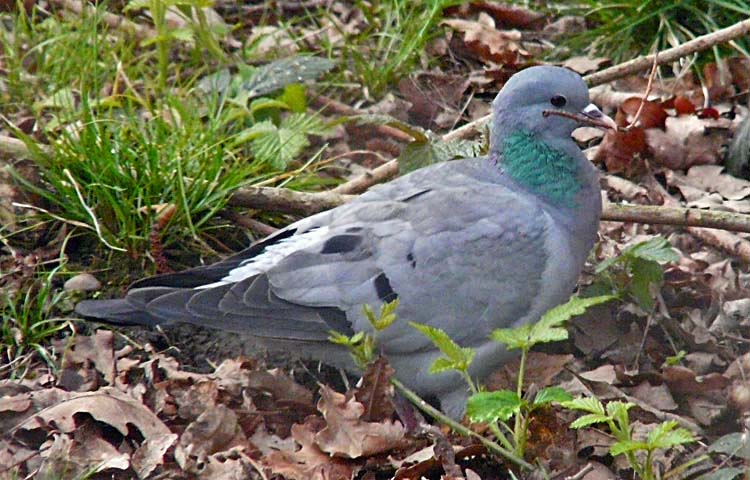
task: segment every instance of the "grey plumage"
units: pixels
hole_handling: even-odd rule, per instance
[[[370,328],[360,309],[364,303],[374,308],[396,297],[400,299],[397,322],[377,337],[400,379],[420,393],[437,395],[448,414],[459,415],[468,392],[456,374],[430,375],[427,370],[439,353],[427,339],[408,325],[408,320],[443,328],[456,342],[479,350],[470,373],[481,380],[508,357],[503,348],[487,339],[492,329],[536,321],[546,310],[568,299],[595,238],[602,206],[597,174],[569,136],[578,123],[604,124],[612,121],[590,106],[586,86],[577,74],[555,67],[531,67],[512,78],[493,102],[494,119],[490,156],[435,164],[374,188],[348,204],[299,221],[230,258],[213,265],[135,282],[124,299],[87,301],[77,304],[78,314],[114,323],[151,325],[184,322],[254,335],[270,342],[295,345],[324,360],[340,362],[347,357],[341,348],[326,341],[332,328],[347,334]],[[511,160],[505,154],[516,152]]]

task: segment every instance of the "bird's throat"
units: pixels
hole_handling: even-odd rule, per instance
[[[575,207],[577,203],[576,198],[582,187],[579,175],[579,166],[577,160],[563,151],[554,148],[530,134],[518,131],[503,139],[502,144],[501,166],[505,173],[521,186],[551,203],[567,207]]]

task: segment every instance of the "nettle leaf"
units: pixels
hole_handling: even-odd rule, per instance
[[[574,410],[578,410],[604,416],[606,414],[604,406],[597,397],[580,397],[568,401],[562,402],[561,405],[566,408]]]
[[[560,403],[572,400],[574,398],[566,391],[560,387],[549,387],[539,391],[535,396],[533,403],[534,406],[539,406],[551,403]]]
[[[607,423],[610,419],[607,415],[593,414],[588,414],[580,417],[571,423],[570,426],[571,428],[578,429],[586,427],[594,424],[603,423]]]
[[[663,237],[659,236],[655,237],[643,242],[631,245],[624,249],[620,255],[606,260],[597,265],[595,272],[600,273],[617,263],[627,263],[635,259],[647,260],[659,263],[665,263],[679,260],[679,257],[669,242]]]
[[[530,347],[529,341],[532,325],[524,325],[514,328],[510,328],[496,329],[491,332],[491,338],[495,341],[504,345],[509,349],[522,349]]]
[[[632,277],[629,289],[630,293],[634,296],[639,305],[647,311],[653,310],[655,301],[651,291],[651,286],[656,285],[660,286],[663,282],[663,269],[661,265],[655,261],[638,258],[634,258],[630,263],[630,270]]]
[[[590,307],[613,300],[617,296],[609,295],[593,297],[586,298],[573,297],[566,303],[553,308],[544,314],[536,324],[532,325],[529,340],[532,346],[537,344],[563,340],[568,339],[568,333],[566,329],[562,327],[566,321],[575,316],[583,314]]]
[[[650,449],[666,449],[678,445],[693,442],[694,438],[691,432],[684,428],[678,428],[679,424],[675,421],[666,421],[659,424],[648,434],[646,442],[648,443]]]
[[[507,421],[515,414],[519,413],[523,403],[516,393],[508,390],[500,390],[502,391],[484,392],[480,392],[470,396],[467,402],[467,407],[466,412],[471,422],[485,422],[490,423],[498,421]]]
[[[661,263],[673,262],[679,260],[679,256],[665,237],[657,236],[649,240],[639,243],[626,250],[632,257]]]
[[[415,141],[410,143],[403,148],[399,158],[399,173],[404,174],[417,169],[436,163],[464,158],[471,158],[480,156],[484,154],[482,143],[464,140],[459,140],[447,142],[429,132],[427,141]]]
[[[234,141],[252,140],[251,149],[256,158],[262,162],[267,162],[278,169],[284,169],[288,164],[299,156],[306,147],[310,145],[308,135],[325,135],[330,131],[321,119],[316,116],[298,113],[293,113],[283,119],[278,126],[269,120],[256,123]]]
[[[610,448],[610,454],[614,456],[619,455],[624,453],[628,453],[637,451],[642,450],[648,450],[648,446],[646,443],[633,440],[622,440],[614,443]]]
[[[450,370],[466,371],[473,360],[476,351],[471,348],[462,348],[457,344],[442,330],[438,328],[413,322],[409,322],[412,327],[416,329],[432,341],[445,356],[437,359],[430,368],[430,373],[438,373]]]

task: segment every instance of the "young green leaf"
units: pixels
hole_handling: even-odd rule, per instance
[[[658,448],[664,449],[673,447],[677,445],[693,442],[694,438],[691,432],[683,428],[678,428],[678,423],[675,421],[666,421],[659,424],[648,434],[647,441],[650,450]]]
[[[607,415],[595,414],[588,414],[580,417],[571,423],[570,428],[577,429],[600,423],[606,423],[611,419]]]
[[[476,351],[471,348],[462,348],[457,344],[442,330],[438,328],[413,322],[409,322],[411,326],[419,331],[435,344],[445,357],[439,358],[434,362],[430,369],[430,373],[438,373],[449,370],[466,371],[473,360]]]
[[[514,328],[494,329],[491,334],[491,338],[495,341],[504,344],[509,349],[519,349],[530,348],[531,346],[529,339],[531,332],[532,325],[524,325]]]
[[[480,422],[493,423],[499,421],[507,421],[515,414],[519,413],[523,403],[516,393],[508,390],[500,390],[502,391],[484,392],[476,393],[468,398],[466,412],[471,422]]]
[[[535,396],[533,403],[534,406],[538,406],[553,403],[560,403],[572,400],[573,397],[561,387],[549,387],[539,391]]]
[[[626,453],[629,453],[641,450],[648,450],[648,445],[644,442],[637,441],[633,440],[622,440],[616,442],[611,445],[610,450],[610,454],[614,456]]]
[[[609,295],[608,295],[587,298],[573,297],[566,303],[553,308],[543,315],[540,321],[533,325],[531,331],[529,339],[532,345],[567,339],[568,335],[567,331],[562,327],[564,323],[574,316],[581,315],[590,307],[613,300],[617,296]]]
[[[563,407],[575,410],[583,411],[604,416],[606,415],[605,409],[600,400],[596,397],[581,397],[561,403]]]

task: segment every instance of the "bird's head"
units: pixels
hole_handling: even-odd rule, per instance
[[[550,139],[569,139],[572,132],[580,126],[588,125],[603,128],[616,128],[615,122],[590,103],[588,89],[582,78],[576,73],[564,68],[552,66],[535,66],[524,70],[511,77],[498,94],[493,103],[494,123],[493,132],[508,132],[521,130],[525,133]]]

